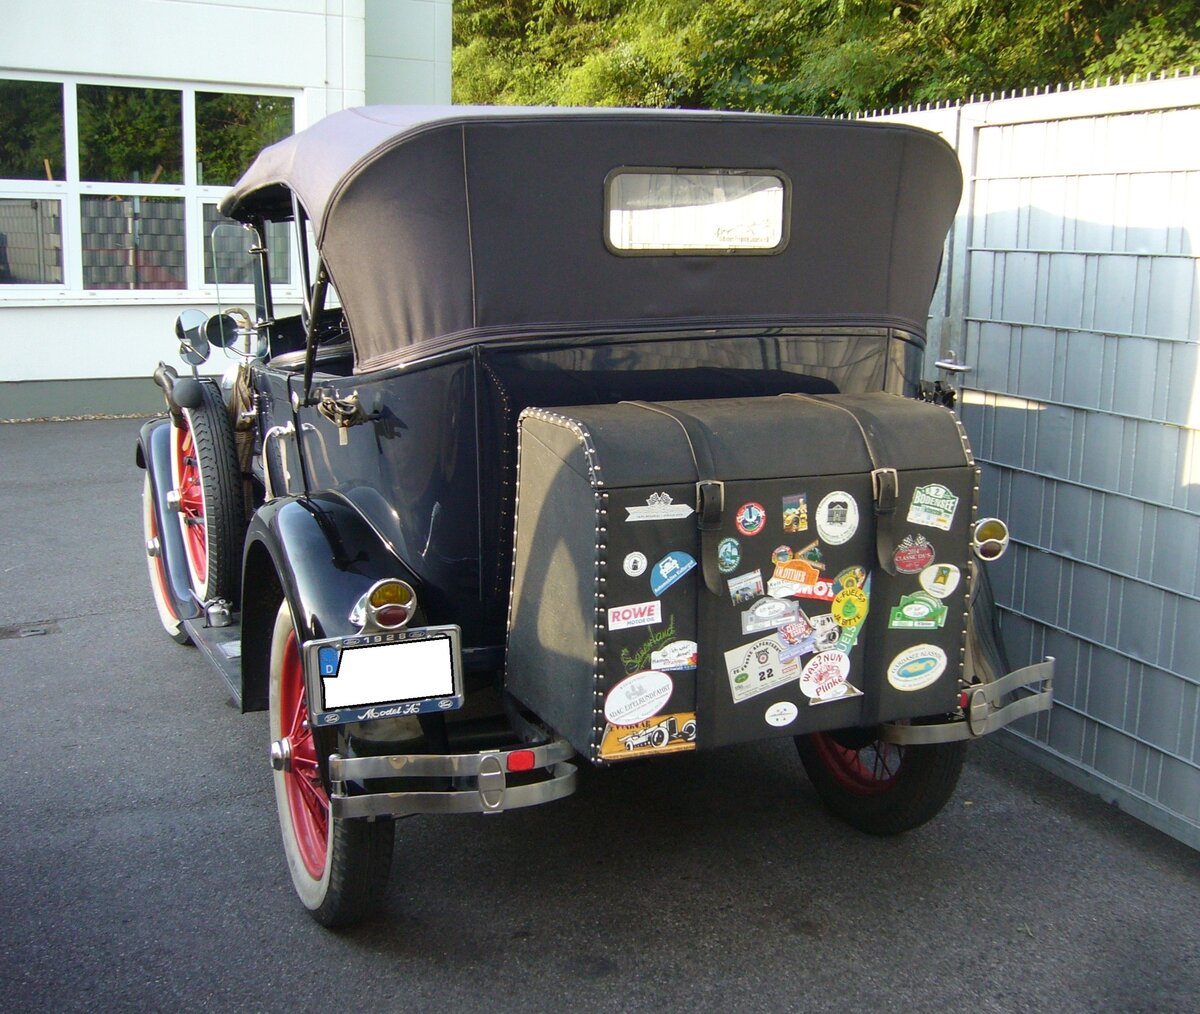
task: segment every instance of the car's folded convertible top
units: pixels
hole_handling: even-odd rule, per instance
[[[923,335],[942,245],[959,200],[961,177],[955,153],[936,135],[908,126],[765,115],[664,110],[369,107],[340,112],[264,151],[221,204],[222,213],[243,221],[291,219],[293,191],[314,225],[318,246],[345,306],[359,371],[396,365],[481,340],[712,327],[883,325]],[[784,247],[765,256],[707,255],[620,256],[605,244],[605,184],[610,172],[622,168],[763,170],[783,176],[789,187]]]

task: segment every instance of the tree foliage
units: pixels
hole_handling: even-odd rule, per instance
[[[892,105],[956,99],[979,93],[1200,65],[1200,7],[1192,0],[672,0],[457,0],[455,5],[454,100],[481,103],[668,106],[741,109],[810,114],[850,113]]]

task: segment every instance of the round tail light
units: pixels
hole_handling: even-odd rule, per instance
[[[1010,535],[1007,525],[999,518],[984,518],[977,522],[972,531],[971,548],[980,560],[990,562],[1000,558],[1008,548]]]

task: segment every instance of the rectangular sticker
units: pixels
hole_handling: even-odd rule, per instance
[[[731,650],[724,653],[732,697],[735,704],[752,698],[782,685],[799,679],[801,669],[796,658],[785,660],[781,658],[781,644],[772,636]]]
[[[652,601],[622,606],[608,608],[608,627],[610,631],[651,625],[661,622],[661,601],[656,599]]]
[[[932,483],[925,486],[915,487],[907,518],[907,522],[949,531],[960,499],[942,484]]]

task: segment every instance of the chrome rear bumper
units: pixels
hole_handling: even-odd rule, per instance
[[[884,724],[881,728],[881,737],[884,741],[902,745],[914,745],[951,742],[987,735],[1025,716],[1050,709],[1052,702],[1052,687],[1055,659],[1048,656],[1044,661],[1015,671],[991,682],[977,684],[967,688],[967,700],[963,719],[942,724],[916,725]],[[1005,698],[1011,694],[1019,694],[1005,705]],[[1033,683],[1040,683],[1040,689],[1032,688]]]
[[[397,817],[415,814],[492,813],[542,804],[571,795],[576,788],[576,767],[568,762],[575,752],[565,740],[557,739],[545,744],[462,754],[395,755],[345,758],[335,754],[329,758],[329,774],[333,790],[330,796],[332,816],[339,818]],[[453,779],[454,787],[360,794],[347,794],[347,782],[399,778]],[[509,784],[511,775],[520,775],[519,784]]]

